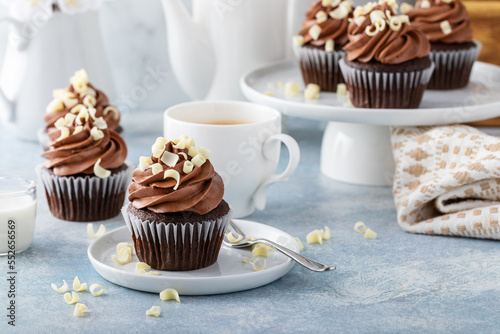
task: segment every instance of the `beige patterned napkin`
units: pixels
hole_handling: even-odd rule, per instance
[[[404,230],[412,233],[435,234],[494,239],[500,239],[499,215],[500,203],[500,138],[489,136],[472,127],[456,125],[444,127],[403,127],[390,129],[396,168],[393,189],[399,224]]]

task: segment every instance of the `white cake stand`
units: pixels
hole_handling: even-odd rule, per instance
[[[322,143],[321,170],[328,177],[345,182],[366,185],[391,185],[394,168],[394,163],[391,148],[389,126],[413,126],[438,125],[478,121],[500,116],[500,67],[480,62],[475,63],[469,84],[466,88],[450,91],[426,91],[419,109],[369,109],[347,106],[348,98],[339,96],[334,93],[321,93],[319,100],[309,101],[304,99],[303,94],[295,98],[286,98],[281,83],[292,82],[303,83],[298,65],[295,61],[284,61],[255,69],[242,76],[240,83],[244,95],[251,101],[275,107],[286,115],[295,116],[311,119],[328,121]],[[268,91],[274,93],[273,97],[266,95]]]

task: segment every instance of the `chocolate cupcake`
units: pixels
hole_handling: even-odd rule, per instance
[[[402,7],[402,11],[409,17],[411,24],[421,31],[427,36],[431,43],[431,51],[429,55],[435,66],[434,72],[428,85],[429,89],[443,90],[458,89],[466,86],[468,82],[473,64],[477,58],[481,48],[481,44],[472,38],[472,31],[469,17],[465,7],[459,0],[419,0],[414,9],[408,6]]]
[[[209,159],[210,151],[201,147],[196,148],[193,139],[186,136],[169,141],[161,137],[156,140],[150,157],[141,157],[139,165],[132,174],[132,183],[129,188],[129,199],[131,203],[121,210],[133,239],[136,254],[140,261],[147,263],[153,268],[160,270],[178,271],[199,269],[212,265],[217,259],[223,238],[225,227],[231,217],[231,212],[227,203],[223,200],[224,188],[222,179],[215,171]]]
[[[94,221],[108,219],[118,215],[123,204],[132,166],[125,163],[127,152],[126,144],[120,135],[112,129],[108,129],[106,123],[102,117],[95,120],[95,126],[91,128],[89,124],[77,125],[79,117],[85,118],[90,116],[81,112],[76,116],[72,115],[68,121],[67,116],[56,121],[57,131],[50,131],[49,149],[41,155],[47,159],[43,165],[37,166],[37,173],[44,186],[50,211],[57,218],[70,221]]]
[[[55,122],[62,117],[64,118],[67,114],[77,115],[81,112],[85,112],[90,113],[91,117],[81,121],[88,123],[91,129],[94,125],[95,118],[101,117],[106,121],[108,128],[116,131],[120,133],[122,129],[120,125],[120,114],[116,107],[110,105],[108,98],[103,92],[97,89],[89,83],[87,72],[83,69],[76,72],[70,79],[70,84],[68,88],[56,89],[53,92],[53,99],[46,108],[46,113],[44,117],[46,124],[44,129],[38,133],[39,141],[46,151],[50,135],[53,132],[59,133]],[[83,123],[78,125],[84,125]]]
[[[408,17],[404,15],[395,15],[395,2],[380,1],[379,3],[369,3],[362,7],[357,7],[354,12],[354,17],[348,28],[349,43],[343,48],[347,51],[347,56],[339,62],[349,91],[352,104],[356,107],[363,108],[417,108],[420,103],[433,69],[433,64],[428,56],[430,49],[430,43],[424,34],[410,25]]]
[[[306,18],[303,22],[303,28],[293,40],[294,47],[294,51],[299,61],[302,76],[305,84],[319,84],[321,91],[336,92],[337,85],[344,82],[338,63],[345,53],[341,48],[348,42],[347,33],[348,21],[352,16],[352,9],[350,0],[321,0],[313,3],[306,13]]]

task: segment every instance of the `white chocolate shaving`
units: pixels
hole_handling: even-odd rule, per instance
[[[337,8],[332,11],[330,11],[329,15],[334,19],[340,20],[346,18],[349,13],[349,11],[346,6],[340,6],[340,4]],[[345,2],[344,0],[343,4]]]
[[[114,255],[112,255],[112,260],[116,263],[120,265],[122,265],[130,263],[132,260],[132,251],[128,248],[123,248],[118,252],[118,256]]]
[[[161,314],[161,308],[158,306],[153,306],[148,310],[146,311],[146,315],[149,316],[159,317]]]
[[[160,292],[160,299],[164,301],[167,300],[175,300],[178,302],[180,302],[180,298],[178,293],[175,289],[169,288]]]
[[[142,270],[147,270],[151,269],[151,265],[150,267],[147,263],[142,262],[138,262],[136,265],[135,270],[136,274],[139,270],[144,269]]]
[[[144,269],[136,269],[135,272],[139,274],[146,274],[146,270]]]
[[[153,162],[151,158],[150,157],[142,156],[140,158],[140,162],[149,163],[147,164],[152,164]]]
[[[106,233],[106,227],[102,224],[100,224],[99,228],[96,234],[95,232],[94,234],[93,223],[88,223],[87,226],[87,233],[92,239],[96,239],[100,237]]]
[[[306,239],[307,243],[312,244],[316,243],[321,244],[323,243],[323,231],[319,230],[315,230],[307,234]]]
[[[79,93],[83,92],[87,90],[88,79],[88,75],[84,69],[83,69],[76,72],[75,73],[70,79],[70,83],[71,83],[75,91]]]
[[[64,97],[63,102],[66,108],[71,108],[78,104],[79,100],[74,98],[65,98]]]
[[[163,137],[158,137],[156,140],[156,142],[161,141],[159,142],[163,142],[165,145],[169,142]]]
[[[180,149],[185,149],[186,147],[186,142],[185,138],[183,138],[181,137],[178,143],[172,146],[175,148]]]
[[[294,82],[287,82],[284,87],[284,93],[285,97],[289,98],[293,98],[298,96],[300,93],[300,86],[298,83]]]
[[[156,271],[150,271],[146,272],[146,275],[151,275],[156,276],[160,275],[160,273]]]
[[[303,244],[299,238],[297,237],[293,238],[296,240],[299,246],[299,251],[302,251],[304,248]]]
[[[64,118],[67,121],[68,125],[73,123],[77,116],[73,114],[69,113],[67,113]]]
[[[91,95],[95,97],[97,96],[97,92],[93,89],[92,88],[87,86],[87,87],[80,92],[80,97],[83,97],[87,95]]]
[[[345,83],[339,83],[338,85],[337,83],[337,87],[336,94],[339,96],[346,96],[347,94],[347,87]]]
[[[193,146],[189,148],[188,153],[189,156],[194,157],[199,154],[199,153],[194,146]]]
[[[362,233],[366,231],[366,225],[362,222],[357,222],[354,226],[354,230],[359,233]]]
[[[70,292],[64,294],[64,299],[67,304],[74,304],[78,302],[79,301],[79,297],[77,293],[74,291],[70,293],[72,294],[68,293]]]
[[[139,169],[142,171],[145,171],[150,168],[150,164],[140,161],[139,165]]]
[[[330,229],[326,226],[325,225],[323,236],[322,235],[323,240],[327,240],[330,239],[331,235]]]
[[[120,242],[122,243],[118,243],[116,247],[116,252],[119,253],[120,253],[121,250],[125,249],[129,249],[132,254],[133,250],[133,245],[129,243],[125,242]]]
[[[304,44],[304,37],[300,35],[296,35],[298,36],[293,36],[292,38],[292,42],[294,46],[303,46]]]
[[[86,305],[79,303],[78,302],[75,306],[74,313],[72,314],[76,317],[83,317],[85,312],[89,309],[88,308]]]
[[[194,147],[195,145],[194,139],[190,137],[183,135],[180,137],[182,138],[184,137],[185,144],[185,148],[188,149],[191,147]]]
[[[265,95],[271,97],[275,97],[275,94],[273,92],[269,91],[265,91],[264,94]]]
[[[330,39],[326,41],[325,46],[325,52],[333,52],[334,50],[334,48],[335,44],[333,39]]]
[[[266,265],[266,259],[262,258],[257,258],[253,263],[253,267],[254,271],[260,271],[264,269],[265,269]],[[260,266],[257,264],[260,260],[263,264]]]
[[[192,172],[194,166],[192,162],[186,160],[184,163],[183,168],[183,172],[186,174],[188,174]]]
[[[164,150],[165,150],[166,144],[161,141],[156,141],[152,146],[152,153],[153,157],[158,158],[162,155]]]
[[[89,290],[91,294],[97,297],[97,296],[101,296],[104,292],[104,287],[99,284],[95,283],[91,285],[90,284]]]
[[[76,126],[74,131],[73,134],[77,134],[83,131],[83,126],[81,125],[77,125],[79,126]]]
[[[322,5],[323,7],[327,7],[331,5],[332,1],[333,0],[322,0]]]
[[[315,16],[316,20],[316,21],[318,24],[322,23],[326,21],[328,16],[327,16],[326,12],[322,11],[318,11]]]
[[[81,125],[89,120],[89,113],[87,109],[82,109],[78,114],[77,118],[76,119],[76,123],[77,125]]]
[[[60,88],[62,89],[54,89],[53,92],[53,98],[58,98],[62,100],[65,99],[70,98],[74,98],[75,96],[73,93],[64,88]]]
[[[400,9],[401,13],[405,14],[409,11],[414,8],[412,5],[404,2],[402,4],[401,2]]]
[[[87,288],[87,283],[81,283],[77,275],[74,279],[73,284],[73,290],[78,291],[76,292],[81,292],[86,290]]]
[[[319,25],[315,24],[310,28],[308,32],[309,34],[313,39],[314,40],[318,40],[319,37],[321,33],[321,28]],[[331,17],[333,11],[329,13]]]
[[[333,8],[337,6],[341,3],[341,0],[333,0],[330,2],[330,6]]]
[[[199,147],[198,148],[198,152],[202,155],[203,155],[204,158],[208,160],[209,158],[210,160],[211,150],[207,149],[202,146],[201,146]]]
[[[252,255],[255,256],[260,256],[267,257],[268,255],[268,251],[267,247],[262,247],[266,245],[264,245],[256,244],[255,247],[252,248]]]
[[[53,289],[60,294],[66,293],[67,292],[69,287],[67,282],[64,279],[63,281],[63,285],[59,288],[55,285],[57,284],[51,283],[51,285],[52,289]]]
[[[58,129],[60,129],[67,126],[69,124],[67,120],[63,117],[61,117],[57,119],[55,123],[54,121],[54,126]]]
[[[365,232],[364,237],[366,239],[375,239],[377,237],[377,233],[372,230],[368,228]]]
[[[97,112],[95,108],[93,107],[89,107],[87,110],[92,120],[95,120],[96,118],[96,112]]]
[[[241,258],[241,261],[244,263],[250,263],[251,261],[251,259],[247,257],[245,258]]]
[[[88,108],[93,107],[95,106],[97,101],[96,102],[96,97],[92,95],[86,95],[83,99],[83,104]]]
[[[305,90],[304,91],[304,95],[306,99],[310,100],[314,100],[319,98],[320,87],[319,85],[310,83],[310,84],[307,85]]]
[[[179,152],[178,155],[181,156],[186,160],[188,160],[188,155],[184,152]]]
[[[229,242],[235,244],[242,240],[242,236],[240,235],[237,236],[239,237],[235,237],[232,233],[233,232],[230,232],[226,234],[226,236]]]
[[[94,165],[94,166],[93,170],[95,175],[100,178],[106,178],[110,176],[111,175],[111,171],[104,168],[100,166],[101,160],[101,158],[99,158]]]
[[[442,21],[440,24],[441,31],[446,35],[450,34],[452,31],[451,25],[450,25],[449,21],[445,20],[446,21]]]
[[[165,171],[164,175],[164,179],[168,178],[172,178],[176,180],[176,184],[173,188],[173,190],[177,190],[178,187],[180,182],[180,176],[179,172],[173,169],[169,169]]]
[[[64,139],[70,136],[70,132],[69,128],[65,127],[61,127],[60,129],[59,127],[60,133],[60,137],[57,138],[56,141],[59,141]]]
[[[155,175],[163,171],[163,168],[161,164],[160,163],[156,163],[152,165],[151,166],[151,167],[153,175]]]
[[[107,123],[104,119],[103,117],[99,117],[94,120],[94,124],[97,128],[102,130],[107,128]]]
[[[201,167],[206,161],[205,157],[201,154],[197,154],[196,156],[192,158],[191,162],[192,162],[194,166],[199,167]]]
[[[87,108],[82,104],[78,104],[76,105],[70,109],[70,113],[74,114],[78,114],[83,110],[87,111]]]
[[[46,113],[50,113],[62,110],[64,109],[64,105],[63,101],[57,98],[55,99],[54,99],[47,105],[46,109]]]
[[[426,0],[424,0],[420,2],[420,6],[418,7],[423,8],[430,8],[431,6],[430,1]]]
[[[167,151],[165,151],[161,157],[161,159],[160,160],[165,164],[170,167],[174,167],[178,161],[179,160],[179,156],[177,154]]]
[[[113,117],[116,121],[119,117],[119,112],[117,108],[113,106],[107,106],[103,111],[103,115],[106,116],[110,110],[111,111],[113,112]]]

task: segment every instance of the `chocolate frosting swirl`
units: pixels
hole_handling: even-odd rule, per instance
[[[392,8],[384,2],[375,6],[369,12],[364,14],[364,21],[359,25],[353,20],[349,26],[348,31],[349,42],[344,48],[347,52],[347,60],[351,61],[355,60],[364,63],[375,61],[385,64],[399,64],[417,58],[426,57],[430,51],[430,43],[424,34],[408,23],[402,23],[399,30],[394,31],[387,24],[384,30],[378,32],[373,36],[369,36],[366,32],[367,27],[373,28],[370,18],[370,13],[376,10],[380,10],[384,13],[389,10],[393,16],[394,14]]]
[[[441,0],[427,0],[430,4],[430,8],[421,8],[422,1],[418,1],[416,7],[404,13],[409,16],[411,24],[424,33],[428,37],[431,42],[440,42],[449,44],[454,43],[466,43],[472,41],[472,30],[469,17],[466,8],[460,1],[456,0],[446,3]],[[442,30],[440,24],[444,21],[448,21],[451,27],[451,33],[445,34]]]
[[[190,211],[201,215],[209,212],[216,208],[222,200],[224,189],[222,178],[216,173],[210,160],[206,160],[204,164],[199,167],[195,166],[189,174],[183,173],[183,167],[185,160],[184,156],[179,154],[179,159],[173,168],[166,165],[157,158],[151,156],[153,163],[160,163],[164,170],[154,176],[151,168],[143,171],[139,168],[135,169],[132,175],[132,183],[129,187],[129,200],[136,209],[141,209],[146,208],[151,211],[157,213],[169,213]],[[177,181],[172,178],[164,179],[164,172],[169,169],[174,169],[179,173],[180,177],[179,185],[176,190],[172,189],[176,186]],[[165,152],[166,151],[176,154],[183,152],[187,154],[188,149],[176,149],[171,141],[166,144]]]
[[[348,42],[347,31],[349,20],[352,16],[352,11],[344,19],[334,19],[328,14],[339,7],[338,5],[332,7],[332,6],[322,7],[322,1],[317,1],[311,5],[306,14],[306,18],[303,22],[303,27],[298,34],[304,37],[304,44],[308,44],[316,46],[323,46],[328,40],[333,39],[336,44],[343,45]],[[321,27],[321,32],[318,39],[315,41],[309,33],[309,28],[317,24]],[[327,20],[321,23],[317,23],[316,14],[321,11],[324,11],[327,15]]]
[[[93,168],[98,159],[101,159],[100,166],[106,169],[114,169],[123,165],[128,153],[127,147],[123,139],[115,130],[105,129],[101,130],[105,136],[95,142],[91,134],[91,129],[87,123],[81,132],[76,134],[72,134],[75,128],[69,127],[71,133],[68,137],[58,141],[56,138],[60,135],[60,130],[55,131],[50,134],[52,139],[48,144],[50,148],[41,155],[47,159],[44,164],[45,167],[52,169],[54,174],[60,176],[67,176],[79,174],[94,174]]]
[[[119,113],[117,119],[113,112],[108,112],[107,115],[104,115],[104,109],[110,105],[108,98],[103,92],[93,87],[89,82],[88,86],[96,91],[96,104],[94,108],[96,109],[96,117],[103,117],[106,122],[107,122],[108,128],[115,130],[119,127],[120,116]],[[64,107],[64,109],[57,111],[48,113],[44,115],[44,119],[46,123],[46,127],[49,133],[53,131],[59,131],[55,128],[54,123],[60,118],[71,112],[69,111],[74,107]],[[85,96],[81,95],[75,91],[72,85],[71,85],[66,89],[75,95],[75,99],[79,99],[77,104],[83,104],[83,100]],[[89,125],[91,129],[94,126],[93,121],[90,117],[89,119]]]

